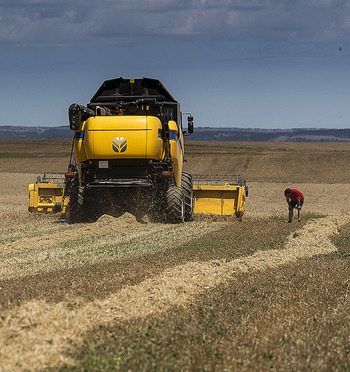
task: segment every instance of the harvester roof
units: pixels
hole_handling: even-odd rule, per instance
[[[177,102],[171,95],[159,80],[147,78],[137,79],[125,79],[120,77],[115,79],[105,81],[100,87],[90,101],[91,104],[101,104],[112,103],[120,101],[124,101],[142,99],[154,99],[160,102]]]

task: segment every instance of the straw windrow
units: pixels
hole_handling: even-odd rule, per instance
[[[308,257],[329,253],[336,250],[330,239],[344,223],[350,223],[350,217],[329,217],[322,219],[312,220],[301,230],[289,236],[285,250],[258,252],[249,257],[238,259],[228,262],[215,260],[203,263],[195,262],[175,267],[153,278],[144,280],[140,285],[126,287],[104,300],[85,303],[78,298],[56,304],[50,304],[43,301],[35,301],[29,302],[2,315],[2,331],[0,337],[0,344],[5,345],[2,349],[0,363],[5,370],[27,369],[39,370],[45,367],[52,367],[71,362],[65,355],[71,345],[80,345],[84,338],[84,334],[95,327],[137,317],[143,317],[167,311],[174,306],[185,306],[193,297],[230,279],[235,273],[262,270],[266,268],[273,268]]]

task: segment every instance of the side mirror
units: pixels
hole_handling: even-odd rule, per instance
[[[193,116],[191,115],[189,116],[188,117],[188,133],[191,134],[193,133],[194,126],[193,125]]]
[[[79,130],[81,124],[82,118],[82,117],[79,104],[72,104],[69,108],[69,117],[70,129],[73,130]]]
[[[94,115],[93,111],[83,106],[76,104],[72,104],[69,108],[69,115],[70,129],[75,131],[80,130],[82,122],[87,120],[90,117]]]

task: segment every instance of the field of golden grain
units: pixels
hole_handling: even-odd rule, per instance
[[[241,174],[250,188],[243,220],[197,217],[194,221],[180,225],[156,223],[127,214],[118,218],[104,214],[96,223],[68,225],[61,215],[39,215],[27,213],[27,188],[42,172],[65,172],[69,161],[71,144],[69,140],[15,140],[0,142],[0,331],[0,371],[39,371],[43,370],[82,371],[255,371],[275,370],[322,371],[350,371],[350,199],[350,149],[347,143],[262,143],[240,142],[187,142],[185,168],[192,173]],[[287,224],[287,206],[282,193],[287,186],[300,189],[305,195],[302,223]]]

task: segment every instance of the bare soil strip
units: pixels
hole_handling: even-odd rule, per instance
[[[0,342],[3,346],[0,352],[0,364],[4,370],[39,370],[46,367],[52,367],[71,362],[65,355],[66,351],[70,348],[81,344],[84,336],[88,331],[99,325],[116,323],[120,320],[125,320],[137,317],[143,317],[164,312],[175,306],[185,306],[193,297],[230,279],[236,273],[255,271],[267,268],[273,268],[305,258],[337,251],[329,238],[337,233],[342,225],[350,221],[350,216],[332,217],[311,221],[302,229],[290,236],[284,250],[260,251],[249,257],[237,259],[230,262],[214,260],[203,263],[193,262],[172,268],[158,276],[148,279],[136,286],[127,286],[107,299],[86,303],[78,298],[56,304],[50,304],[43,301],[34,301],[28,302],[1,315],[2,322],[1,327]]]

